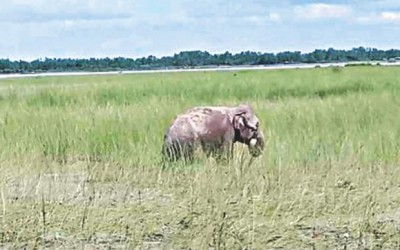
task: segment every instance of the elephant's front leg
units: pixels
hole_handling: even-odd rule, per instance
[[[216,153],[215,155],[216,161],[220,163],[224,162],[228,163],[232,160],[233,156],[233,144],[228,142],[225,142],[221,144],[216,148]]]
[[[234,143],[229,141],[229,142],[224,143],[224,146],[223,144],[225,154],[229,162],[232,161],[233,157],[234,147]]]
[[[218,153],[217,152],[218,145],[217,145],[214,143],[206,142],[202,141],[201,144],[202,149],[206,156],[209,157],[216,157],[214,156]]]

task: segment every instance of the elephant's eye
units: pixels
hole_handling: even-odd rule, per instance
[[[258,121],[255,125],[255,127],[251,127],[252,132],[253,131],[257,131],[259,127],[259,123]]]
[[[250,130],[254,132],[256,132],[258,129],[257,125],[256,127],[249,127]]]

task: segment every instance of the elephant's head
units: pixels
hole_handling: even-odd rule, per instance
[[[232,109],[232,124],[234,128],[235,132],[235,141],[237,141],[248,145],[249,152],[253,157],[257,157],[261,155],[265,144],[264,140],[264,135],[260,127],[260,122],[257,116],[253,112],[252,108],[248,105],[242,104]]]

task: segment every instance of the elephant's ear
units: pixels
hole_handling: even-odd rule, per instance
[[[241,115],[244,113],[238,113],[240,114],[235,114],[233,118],[233,127],[236,129],[240,130],[244,128],[245,127],[244,120],[245,118]]]
[[[241,104],[235,108],[233,112],[232,122],[235,129],[241,129],[245,127],[246,125],[245,120],[248,115],[252,113],[251,107],[249,105],[243,104]]]

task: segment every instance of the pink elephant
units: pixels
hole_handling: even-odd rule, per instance
[[[191,108],[184,113],[176,116],[164,136],[164,141],[162,150],[163,158],[172,161],[176,160],[182,157],[187,160],[192,161],[195,149],[200,146],[207,156],[214,156],[219,160],[224,153],[230,159],[232,156],[233,148],[235,143],[238,142],[246,144],[250,153],[253,157],[257,157],[261,155],[264,148],[264,136],[260,126],[260,122],[257,116],[253,112],[252,108],[248,105],[242,104],[234,107],[220,106],[203,106]]]

